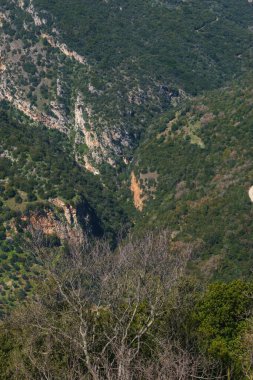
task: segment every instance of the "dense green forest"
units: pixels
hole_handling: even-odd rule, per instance
[[[252,22],[252,9],[246,1],[223,0],[219,1],[202,0],[184,1],[122,0],[112,0],[104,2],[97,0],[74,0],[70,2],[66,0],[61,1],[35,0],[34,4],[55,17],[50,19],[63,32],[64,40],[73,48],[95,63],[97,67],[107,71],[107,78],[110,79],[110,71],[117,72],[119,68],[131,75],[139,75],[144,81],[151,77],[158,81],[174,82],[188,92],[193,93],[201,89],[215,88],[235,74],[248,67],[251,60],[251,33],[248,29]]]
[[[198,257],[211,262],[218,278],[245,276],[252,276],[252,203],[247,192],[252,185],[252,126],[253,120],[252,105],[252,75],[246,77],[223,89],[210,92],[199,97],[188,100],[182,108],[164,115],[154,123],[137,152],[132,167],[138,177],[146,199],[144,210],[139,216],[136,228],[141,230],[148,227],[163,228],[169,225],[176,233],[176,240],[195,241],[198,247]],[[148,173],[156,173],[156,179],[149,178]],[[154,186],[155,192],[151,191]]]

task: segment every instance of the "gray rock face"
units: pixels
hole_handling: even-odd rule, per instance
[[[145,86],[139,83],[138,77],[133,81],[120,69],[115,72],[113,80],[108,78],[107,73],[97,71],[96,66],[66,44],[60,33],[54,25],[49,26],[45,14],[36,10],[32,1],[13,0],[10,4],[2,8],[0,14],[0,99],[10,102],[19,110],[26,114],[32,121],[43,124],[49,128],[58,130],[67,135],[72,139],[77,161],[94,174],[99,174],[99,167],[103,162],[115,167],[118,163],[128,162],[139,133],[145,126],[149,117],[148,113],[143,112],[143,108],[154,106],[157,110],[162,109],[162,104],[165,100],[169,104],[180,98],[180,94],[171,91],[169,85],[155,82],[151,77]],[[98,76],[103,84],[102,88],[97,88],[96,83]]]

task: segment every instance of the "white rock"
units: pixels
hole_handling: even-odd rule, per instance
[[[251,200],[253,203],[253,186],[250,188],[248,193]]]

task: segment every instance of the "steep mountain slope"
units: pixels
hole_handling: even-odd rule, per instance
[[[49,2],[45,0],[35,0],[34,5],[54,16],[54,25],[62,31],[64,39],[71,47],[83,55],[90,61],[95,61],[99,68],[105,69],[108,75],[112,68],[117,74],[119,66],[122,71],[127,71],[131,81],[130,68],[135,71],[134,75],[139,79],[143,74],[146,81],[152,80],[170,82],[175,82],[189,93],[200,89],[214,87],[241,69],[241,60],[245,66],[250,47],[251,33],[248,29],[252,24],[252,6],[246,1],[222,1],[196,0],[187,2],[170,0],[160,1],[148,0],[144,1],[140,0],[135,1],[111,0],[103,2],[86,0],[86,1],[75,0],[70,3],[66,0],[62,2]]]
[[[24,288],[30,289],[26,274],[31,264],[19,249],[16,238],[26,230],[27,225],[40,226],[47,237],[49,245],[59,245],[79,228],[93,235],[105,235],[115,244],[117,235],[123,229],[128,231],[133,223],[137,232],[148,228],[172,228],[176,244],[190,240],[196,249],[198,269],[203,267],[203,258],[207,260],[211,273],[216,270],[227,277],[248,274],[251,263],[251,203],[247,193],[251,185],[250,141],[251,99],[251,78],[231,85],[234,78],[249,72],[253,62],[252,51],[253,10],[252,3],[245,0],[214,1],[204,0],[183,1],[179,0],[72,0],[0,0],[0,222],[1,286],[3,290],[3,302],[12,303],[19,291],[22,299]],[[221,90],[216,89],[226,85],[230,86]],[[131,195],[130,187],[134,194],[134,203]]]
[[[250,66],[252,62],[251,48],[253,7],[246,0],[236,1],[164,1],[83,1],[14,0],[10,1],[1,0],[1,81],[0,92],[3,99],[8,100],[34,120],[39,120],[50,128],[58,129],[70,137],[77,159],[90,171],[98,175],[102,163],[106,162],[113,166],[129,162],[140,135],[150,123],[151,119],[184,97],[184,92],[192,93],[209,88],[215,88]]]
[[[6,102],[5,107],[0,109],[1,121],[1,126],[0,130],[1,142],[0,146],[1,152],[0,161],[1,185],[2,183],[1,194],[5,200],[15,197],[15,193],[20,192],[27,201],[33,201],[37,199],[46,202],[53,198],[60,197],[67,202],[77,205],[83,200],[87,200],[90,204],[90,206],[100,218],[101,228],[108,231],[114,231],[120,227],[114,226],[113,217],[118,212],[116,202],[113,202],[112,186],[110,190],[104,185],[102,185],[99,178],[85,171],[76,163],[71,144],[66,137],[57,131],[52,131],[47,129],[42,125],[31,124],[28,118],[11,107]]]
[[[240,380],[253,379],[253,135],[253,0],[0,0],[0,380],[73,379],[116,380],[163,379],[178,380],[201,379]]]
[[[49,130],[40,124],[32,123],[24,114],[12,107],[7,103],[3,103],[0,107],[0,292],[0,313],[6,309],[6,305],[12,306],[16,300],[23,299],[30,290],[33,276],[33,257],[20,248],[20,239],[27,230],[34,229],[43,232],[46,244],[50,247],[58,246],[66,240],[79,236],[81,229],[91,237],[105,236],[114,244],[123,222],[126,228],[129,223],[127,217],[113,193],[114,185],[113,179],[110,187],[101,184],[100,178],[86,171],[76,163],[73,148],[65,135],[55,130]]]
[[[252,201],[249,195],[249,191],[252,185],[253,170],[252,161],[253,85],[251,72],[247,77],[223,89],[213,91],[196,98],[189,99],[183,107],[174,112],[165,115],[154,123],[148,135],[136,154],[133,166],[132,179],[139,192],[137,206],[141,212],[137,220],[136,229],[171,227],[174,232],[175,241],[191,241],[197,243],[197,257],[208,261],[204,267],[201,261],[199,267],[215,272],[219,277],[226,278],[243,275],[252,275],[252,240],[253,236],[252,211]]]

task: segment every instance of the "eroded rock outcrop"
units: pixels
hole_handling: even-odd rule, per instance
[[[24,222],[27,222],[33,229],[42,231],[44,235],[51,236],[56,236],[62,241],[69,239],[75,236],[80,231],[80,227],[76,226],[72,226],[65,220],[60,218],[51,210],[46,210],[41,211],[34,211],[29,214],[29,216],[24,216],[20,219]]]
[[[5,100],[9,102],[16,108],[20,111],[22,112],[32,120],[36,122],[44,124],[47,127],[51,129],[56,129],[62,132],[66,133],[67,129],[65,125],[60,118],[60,113],[56,116],[59,116],[58,118],[54,118],[44,113],[40,112],[37,108],[32,106],[28,101],[24,100],[12,95],[11,94],[7,89],[1,88],[0,89],[0,100]],[[55,113],[57,113],[56,109],[55,108]]]
[[[31,210],[21,217],[22,221],[27,223],[35,229],[40,230],[46,235],[51,236],[57,236],[61,241],[73,238],[79,235],[80,231],[95,236],[101,236],[103,232],[95,213],[86,201],[82,199],[75,207],[59,198],[54,198],[49,200],[49,202],[52,206],[49,205],[42,208]]]
[[[39,14],[35,10],[32,0],[29,0],[29,2],[27,6],[24,0],[18,0],[17,3],[17,4],[21,9],[30,14],[33,19],[35,25],[37,26],[41,26],[46,24],[46,20],[43,18],[41,18]],[[14,3],[16,2],[14,1],[13,1]]]
[[[144,201],[146,197],[143,194],[143,190],[142,190],[138,181],[136,177],[134,172],[132,172],[131,175],[131,186],[130,188],[133,193],[133,197],[134,205],[137,210],[142,211],[144,206]]]
[[[105,74],[78,52],[71,49],[64,41],[53,15],[46,11],[37,9],[34,5],[32,0],[10,0],[10,4],[1,7],[0,20],[1,31],[0,36],[0,100],[6,100],[19,110],[27,115],[31,120],[44,124],[47,128],[56,129],[69,136],[77,162],[95,175],[100,175],[100,166],[105,163],[115,168],[119,164],[129,165],[132,148],[136,145],[142,128],[150,122],[148,113],[143,112],[143,107],[147,104],[155,105],[155,109],[159,109],[182,96],[169,89],[169,85],[159,83],[150,77],[150,83],[141,86],[137,78],[133,83],[126,73],[120,69],[116,69],[112,75]]]
[[[152,172],[142,173],[141,172],[139,176],[140,180],[138,180],[134,172],[132,170],[131,177],[131,186],[130,188],[133,193],[133,197],[135,208],[140,211],[143,211],[144,206],[146,201],[149,199],[155,198],[155,195],[157,186],[158,178],[159,176],[157,172]]]
[[[66,56],[74,60],[83,65],[86,65],[87,63],[86,59],[82,56],[76,52],[72,50],[65,44],[58,41],[52,36],[48,34],[44,33],[41,34],[42,38],[46,40],[52,47],[58,49]]]

